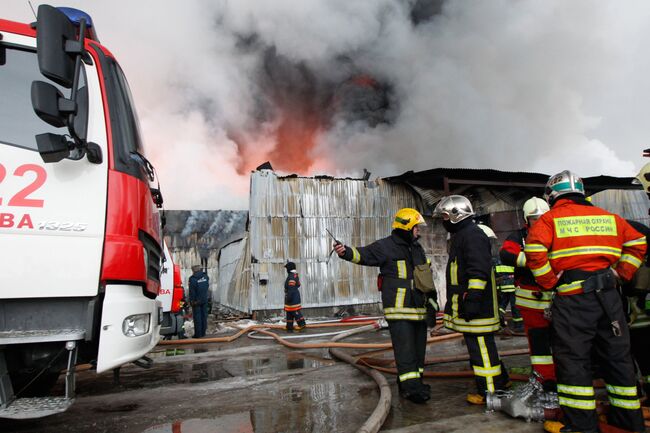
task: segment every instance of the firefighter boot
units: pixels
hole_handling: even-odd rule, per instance
[[[422,393],[426,396],[427,396],[427,400],[430,399],[431,393],[431,386],[428,384],[423,383],[425,382],[421,382],[422,389]]]
[[[429,393],[425,391],[425,387],[421,386],[419,390],[407,390],[405,386],[400,382],[398,377],[397,381],[398,389],[400,397],[407,399],[417,404],[423,404],[430,399],[430,391]]]
[[[481,394],[467,394],[467,398],[466,399],[468,403],[476,405],[485,405],[485,397],[480,395]]]
[[[551,433],[598,433],[597,430],[586,431],[580,431],[576,430],[564,425],[561,421],[557,421],[545,420],[544,423],[544,431]]]

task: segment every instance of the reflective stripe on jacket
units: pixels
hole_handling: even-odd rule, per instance
[[[509,265],[501,264],[501,262],[497,260],[494,269],[495,273],[495,277],[497,284],[497,289],[504,293],[515,292],[514,273],[514,267]]]
[[[414,287],[413,276],[413,270],[416,265],[428,263],[424,250],[416,240],[410,243],[396,233],[396,228],[391,235],[366,246],[357,248],[346,246],[346,252],[342,258],[357,264],[368,266],[378,266],[383,280],[381,291],[382,303],[386,320],[404,320],[423,321],[426,317],[425,295]]]
[[[496,291],[496,286],[492,262],[490,241],[483,231],[471,220],[466,220],[459,223],[463,225],[452,235],[446,274],[447,301],[444,313],[444,324],[447,328],[461,332],[480,334],[494,332],[500,328]],[[481,291],[481,304],[479,316],[469,321],[464,319],[462,311],[464,297],[470,290]]]
[[[551,210],[540,217],[530,230],[526,240],[525,251],[527,264],[539,285],[546,289],[553,289],[558,283],[557,272],[569,270],[579,270],[589,272],[602,270],[612,266],[624,280],[630,280],[642,262],[646,249],[645,237],[635,230],[621,217],[586,203],[577,203],[570,199],[559,199],[554,205]],[[581,280],[559,285],[556,289],[559,295],[568,295],[582,293]]]
[[[515,303],[517,307],[532,310],[543,310],[550,307],[553,293],[549,291],[544,291],[536,282],[532,272],[528,269],[524,249],[526,230],[522,229],[512,233],[508,236],[501,249],[499,254],[501,262],[508,265],[515,266],[515,270],[514,274],[516,289],[515,293],[516,299]]]
[[[301,309],[301,297],[299,289],[300,287],[300,282],[298,273],[294,270],[289,272],[284,284],[285,292],[285,302],[284,311],[297,311]]]

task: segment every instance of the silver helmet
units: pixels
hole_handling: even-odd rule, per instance
[[[567,194],[578,194],[585,195],[584,184],[581,178],[569,170],[565,170],[550,177],[545,188],[544,199],[551,205],[560,197]]]
[[[455,224],[469,217],[475,215],[470,201],[466,197],[459,195],[450,195],[440,200],[433,212],[433,216],[440,217],[448,216],[450,222]]]

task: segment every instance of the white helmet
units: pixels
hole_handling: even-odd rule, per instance
[[[455,224],[475,214],[474,213],[471,203],[466,197],[459,195],[450,195],[440,200],[433,212],[433,216],[438,217],[448,216],[451,223]]]
[[[523,205],[523,214],[526,221],[528,224],[528,218],[532,216],[533,217],[539,217],[549,210],[549,206],[546,201],[537,197],[532,197],[526,201]]]
[[[493,239],[497,239],[497,237],[495,233],[489,226],[482,224],[477,224],[478,227],[486,234],[488,238]]]
[[[550,177],[546,185],[545,190],[544,197],[549,204],[553,203],[561,196],[576,193],[585,196],[584,184],[581,178],[569,170],[565,170]]]

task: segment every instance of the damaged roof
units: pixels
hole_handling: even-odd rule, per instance
[[[408,171],[400,175],[384,178],[388,181],[400,183],[406,183],[420,188],[453,191],[452,185],[481,185],[499,188],[521,187],[526,188],[543,189],[550,176],[542,173],[524,172],[512,172],[489,169],[443,168],[437,168],[418,172]],[[586,190],[589,195],[608,189],[640,189],[640,186],[632,183],[633,177],[601,176],[583,177]]]

